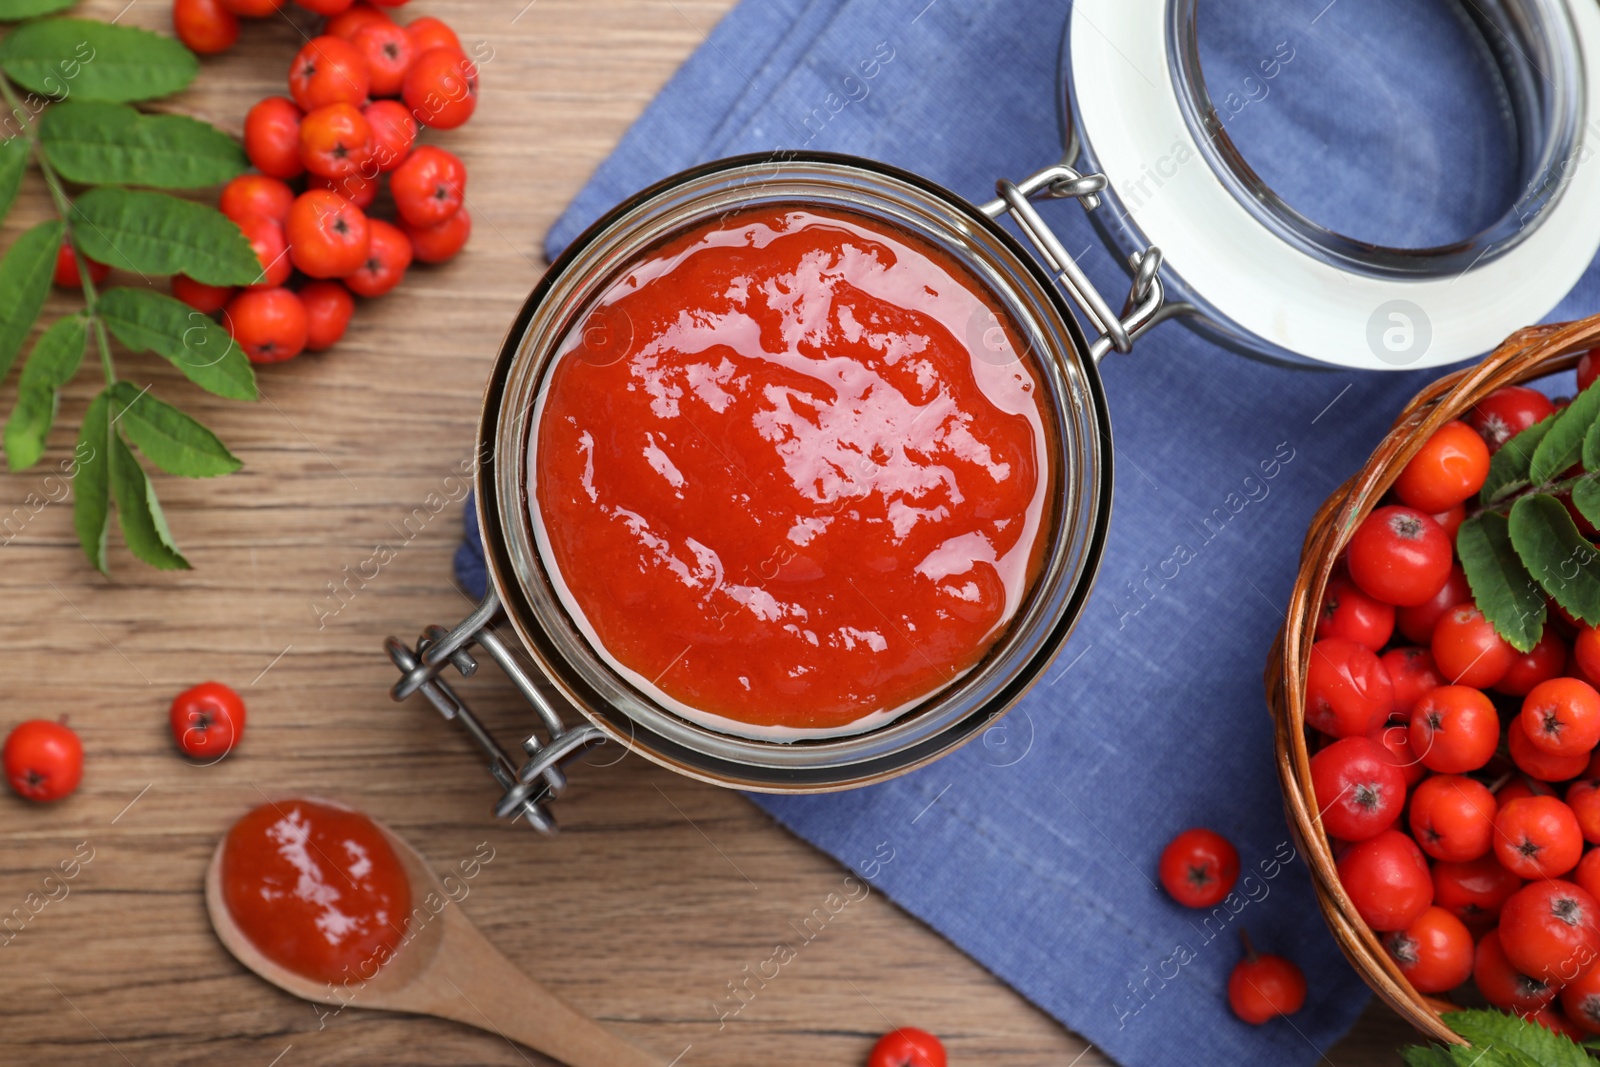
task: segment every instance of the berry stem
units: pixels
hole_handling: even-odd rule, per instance
[[[56,213],[62,223],[66,240],[72,249],[84,295],[86,312],[92,324],[108,388],[116,382],[108,333],[103,321],[97,312],[98,293],[90,273],[87,261],[73,237],[71,202],[49,160],[37,132],[9,79],[0,75],[0,93],[29,143],[31,151],[51,196]]]
[[[1465,518],[1471,518],[1484,513],[1498,513],[1507,514],[1516,501],[1526,496],[1542,494],[1557,494],[1571,489],[1584,480],[1597,478],[1596,473],[1586,471],[1573,477],[1548,482],[1535,486],[1527,486],[1488,506],[1479,506],[1468,510]]]
[[[1245,928],[1241,927],[1239,932],[1246,959],[1250,962],[1255,962],[1258,958],[1258,954]]]

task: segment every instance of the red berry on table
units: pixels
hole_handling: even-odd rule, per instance
[[[300,154],[299,129],[304,112],[292,101],[283,97],[268,97],[254,105],[246,115],[244,126],[244,147],[250,162],[265,175],[280,179],[291,179],[305,172]]]
[[[180,693],[171,704],[169,718],[173,736],[180,750],[186,755],[199,759],[217,759],[228,753],[242,737],[246,718],[245,705],[237,692],[225,685],[215,682],[206,682]]]
[[[295,0],[297,5],[308,11],[328,17],[336,16],[345,11],[351,6],[353,0]]]
[[[1473,970],[1474,983],[1487,1001],[1500,1009],[1524,1014],[1539,1010],[1549,1004],[1557,996],[1558,987],[1519,971],[1506,956],[1498,930],[1491,930],[1480,939],[1476,949]]]
[[[361,267],[343,278],[344,284],[356,295],[370,298],[383,295],[399,284],[412,261],[413,253],[410,242],[402,231],[390,223],[373,218],[370,222],[370,238],[368,255]]]
[[[1590,678],[1600,678],[1600,628],[1584,625],[1579,630],[1573,642],[1572,658],[1577,667]]]
[[[1369,839],[1352,844],[1337,861],[1338,879],[1361,919],[1374,930],[1382,932],[1404,929],[1421,916],[1433,899],[1432,876],[1425,857],[1413,840],[1399,831],[1388,829]]]
[[[1480,435],[1463,421],[1450,421],[1439,427],[1403,469],[1394,484],[1394,493],[1404,505],[1429,513],[1443,512],[1461,503],[1478,492],[1487,478],[1490,459],[1489,449]]]
[[[418,228],[402,222],[402,228],[411,241],[417,262],[438,263],[446,261],[453,257],[463,248],[471,234],[471,218],[468,210],[464,205],[456,214],[435,226]]]
[[[1231,1009],[1242,1021],[1258,1026],[1278,1016],[1293,1014],[1303,1006],[1307,990],[1305,978],[1298,967],[1284,957],[1268,954],[1258,954],[1247,935],[1240,929],[1245,955],[1234,967],[1228,982],[1228,995]]]
[[[1387,720],[1394,706],[1392,685],[1382,663],[1372,651],[1364,646],[1341,637],[1316,642],[1312,647],[1306,683],[1305,719],[1312,727],[1335,737],[1364,735]]]
[[[1588,755],[1564,756],[1554,755],[1538,747],[1529,739],[1519,715],[1510,721],[1507,730],[1508,749],[1514,764],[1526,774],[1541,782],[1565,782],[1585,772],[1589,764]]]
[[[1498,744],[1500,730],[1499,717],[1491,701],[1479,690],[1463,686],[1448,685],[1437,687],[1426,694],[1414,705],[1409,722],[1409,738],[1412,749],[1428,769],[1447,774],[1465,774],[1483,767],[1494,754]]]
[[[391,175],[391,188],[397,210],[404,221],[414,227],[426,227],[439,224],[455,214],[462,207],[467,179],[466,170],[460,159],[450,152],[431,145],[424,145],[416,148],[411,154]]]
[[[1575,882],[1592,896],[1600,891],[1600,849],[1592,849],[1584,854],[1573,874],[1571,880]],[[1595,898],[1600,901],[1600,896]]]
[[[1396,627],[1407,640],[1423,645],[1431,644],[1432,634],[1439,619],[1451,608],[1473,602],[1471,590],[1463,569],[1458,564],[1452,564],[1449,576],[1438,592],[1422,604],[1396,608]]]
[[[291,270],[282,226],[275,220],[259,215],[244,215],[234,221],[251,246],[260,264],[261,272],[257,279],[249,288],[271,288],[282,286],[289,278]]]
[[[1518,386],[1508,386],[1497,390],[1477,403],[1465,419],[1483,438],[1491,453],[1495,452],[1517,434],[1554,413],[1554,406],[1544,394],[1534,389]]]
[[[1471,975],[1474,967],[1475,945],[1471,934],[1461,920],[1443,908],[1431,905],[1421,916],[1403,930],[1390,932],[1383,937],[1382,945],[1418,993],[1443,993],[1462,985]]]
[[[1158,867],[1160,881],[1167,891],[1179,903],[1190,908],[1210,908],[1221,902],[1232,890],[1240,872],[1240,861],[1236,849],[1221,835],[1205,828],[1194,828],[1178,834],[1163,850]]]
[[[1471,778],[1458,775],[1437,775],[1426,779],[1418,785],[1411,799],[1409,822],[1414,838],[1425,853],[1434,859],[1451,862],[1467,862],[1488,854],[1493,844],[1498,810],[1495,797],[1485,785]]]
[[[1390,678],[1394,700],[1394,714],[1407,717],[1419,699],[1445,682],[1428,650],[1420,648],[1402,647],[1392,649],[1381,656],[1380,660]]]
[[[405,28],[392,23],[383,24],[375,23],[358,30],[349,41],[366,60],[369,73],[369,88],[371,95],[379,97],[391,97],[399,94],[407,71],[414,57],[413,44]]]
[[[72,247],[64,242],[58,249],[53,274],[53,284],[59,287],[71,289],[82,289],[82,280],[77,257]],[[86,265],[90,279],[94,284],[99,285],[109,276],[111,269],[108,265],[95,261],[84,255],[83,260]]]
[[[1438,523],[1453,544],[1459,529],[1466,517],[1467,513],[1465,504],[1458,504],[1448,510],[1431,514],[1432,518]]]
[[[1517,653],[1506,673],[1494,687],[1496,691],[1511,696],[1525,696],[1542,683],[1562,676],[1567,666],[1568,654],[1567,646],[1553,626],[1546,626],[1540,639],[1528,653]]]
[[[1496,791],[1497,803],[1501,808],[1515,799],[1532,796],[1557,796],[1555,787],[1545,781],[1530,777],[1525,773],[1513,777]]]
[[[331,191],[344,198],[354,206],[364,211],[376,201],[380,181],[375,178],[368,177],[361,173],[353,173],[340,178],[332,179],[316,175],[309,176],[306,183],[308,189],[319,189]]]
[[[291,62],[288,80],[290,92],[298,106],[307,112],[332,104],[343,103],[358,107],[366,103],[369,95],[370,75],[364,57],[351,42],[335,36],[323,35],[306,42]]]
[[[178,38],[194,52],[204,55],[224,52],[237,41],[240,29],[238,17],[219,0],[174,0],[172,10],[174,30]]]
[[[1352,736],[1338,741],[1316,753],[1310,760],[1310,773],[1315,801],[1324,828],[1331,837],[1347,841],[1366,840],[1391,827],[1397,820],[1405,803],[1406,789],[1404,775],[1387,757],[1379,745],[1363,736]]]
[[[461,51],[443,47],[436,47],[417,54],[406,74],[402,88],[402,97],[419,124],[442,129],[456,128],[466,122],[475,110],[478,90],[478,68]]]
[[[298,293],[307,314],[307,333],[306,348],[311,351],[321,351],[330,347],[343,337],[354,310],[354,299],[347,289],[338,281],[314,281],[301,288]]]
[[[1446,909],[1472,928],[1496,922],[1504,902],[1524,884],[1522,879],[1504,868],[1492,851],[1474,860],[1463,862],[1438,861],[1433,865],[1432,874],[1435,888],[1434,903]]]
[[[313,278],[334,278],[346,276],[359,268],[366,260],[370,244],[370,224],[364,213],[338,194],[327,190],[310,190],[300,195],[292,206],[285,230],[290,246],[290,256],[296,268]]]
[[[464,52],[458,37],[452,29],[440,19],[428,15],[413,20],[404,27],[411,40],[414,54],[419,55],[433,48],[447,48],[460,52]]]
[[[1494,850],[1503,866],[1524,879],[1551,878],[1567,874],[1575,868],[1582,854],[1583,840],[1577,818],[1566,804],[1557,798],[1536,796],[1512,801],[1501,808],[1494,820]]]
[[[1563,1011],[1557,1010],[1554,1004],[1528,1014],[1524,1017],[1527,1021],[1536,1023],[1553,1033],[1561,1035],[1574,1042],[1581,1042],[1587,1038],[1587,1033],[1568,1019]]]
[[[30,720],[19,724],[7,735],[0,758],[6,778],[14,792],[25,799],[40,802],[56,801],[68,796],[77,788],[82,776],[83,760],[82,744],[76,733],[61,721]]]
[[[1581,392],[1587,389],[1600,375],[1600,359],[1596,355],[1596,350],[1592,350],[1581,357],[1576,369],[1577,377],[1577,388]]]
[[[1410,746],[1408,726],[1406,722],[1391,718],[1391,720],[1369,732],[1365,737],[1378,746],[1385,761],[1399,770],[1407,787],[1414,785],[1426,775],[1427,770]]]
[[[1498,634],[1494,626],[1475,605],[1464,604],[1448,610],[1436,624],[1431,642],[1433,659],[1442,676],[1450,683],[1478,688],[1491,688],[1502,679],[1517,656],[1516,650]]]
[[[1316,639],[1339,637],[1354,641],[1376,652],[1388,642],[1395,625],[1395,607],[1364,594],[1346,575],[1336,575],[1328,581],[1315,631]]]
[[[1600,742],[1600,693],[1579,679],[1562,677],[1542,682],[1531,690],[1524,699],[1519,718],[1528,738],[1536,747],[1556,756],[1587,756]]]
[[[180,273],[171,278],[170,286],[172,295],[195,310],[207,315],[212,315],[224,308],[235,292],[234,287],[214,286],[199,282]]]
[[[341,12],[328,18],[324,28],[324,34],[350,40],[365,26],[393,22],[388,14],[361,0],[356,2]]]
[[[285,221],[296,194],[285,181],[262,174],[246,174],[234,178],[225,185],[220,195],[218,207],[222,214],[237,222],[243,215],[258,215],[272,219],[281,225]]]
[[[403,104],[392,100],[375,100],[362,110],[372,131],[373,147],[372,161],[380,173],[391,172],[402,164],[411,153],[418,131],[417,123]]]
[[[305,308],[296,295],[285,288],[243,290],[231,300],[224,312],[224,322],[234,339],[253,363],[276,363],[292,359],[304,349],[307,335],[307,322]]]
[[[1578,885],[1559,879],[1543,879],[1529,883],[1508,899],[1502,909],[1499,936],[1506,958],[1518,971],[1548,984],[1559,985],[1575,979],[1585,968],[1600,958],[1600,903]]]
[[[266,18],[276,13],[283,5],[286,0],[222,0],[222,4],[232,13],[241,18]]]
[[[1376,509],[1358,527],[1349,541],[1347,563],[1350,576],[1363,591],[1380,600],[1402,607],[1423,604],[1436,595],[1449,578],[1452,562],[1452,544],[1440,526],[1426,513],[1410,508],[1392,506]]]
[[[947,1067],[947,1057],[943,1046],[937,1037],[925,1031],[914,1028],[899,1028],[883,1035],[873,1047],[868,1057],[867,1067]]]
[[[1600,1033],[1600,964],[1590,967],[1575,980],[1564,987],[1559,994],[1560,1002],[1567,1017],[1589,1036]]]
[[[299,133],[299,148],[303,165],[311,174],[333,179],[339,179],[364,172],[370,162],[374,148],[370,126],[360,110],[348,103],[332,103],[308,112],[301,123]]]
[[[1600,844],[1600,753],[1592,757],[1583,777],[1568,786],[1564,799],[1577,819],[1584,840],[1592,844]]]

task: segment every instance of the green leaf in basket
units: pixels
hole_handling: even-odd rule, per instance
[[[77,0],[0,0],[0,21],[9,22],[19,21],[57,12],[72,6]]]
[[[1451,1028],[1474,1045],[1474,1054],[1511,1054],[1505,1062],[1520,1064],[1526,1062],[1543,1067],[1593,1067],[1593,1062],[1581,1048],[1564,1035],[1556,1034],[1534,1021],[1492,1010],[1469,1010],[1443,1014],[1442,1018]]]
[[[147,290],[116,287],[102,293],[96,308],[111,332],[126,346],[138,351],[153,351],[172,362],[191,381],[212,393],[230,399],[253,400],[258,397],[254,373],[246,355],[219,324],[172,297]]]
[[[39,337],[21,374],[16,404],[5,426],[4,439],[7,460],[11,470],[16,471],[31,467],[43,455],[46,439],[57,410],[60,390],[75,374],[81,361],[87,337],[87,322],[82,314],[61,318]]]
[[[185,274],[198,281],[217,286],[244,285],[260,280],[260,261],[237,225],[214,208],[164,193],[116,188],[95,188],[77,198],[72,208],[75,243],[87,256],[111,266],[146,275]]]
[[[1494,512],[1483,512],[1464,521],[1457,532],[1457,551],[1477,605],[1499,634],[1519,651],[1530,652],[1542,634],[1546,615],[1546,597],[1513,547],[1506,517]]]
[[[1508,527],[1512,544],[1531,575],[1570,614],[1592,625],[1600,623],[1600,550],[1580,535],[1571,517],[1559,500],[1545,493],[1518,498],[1510,513]]]
[[[1553,480],[1565,470],[1581,460],[1587,435],[1600,417],[1600,390],[1592,386],[1577,395],[1568,406],[1553,415],[1553,424],[1537,445],[1529,468],[1529,481],[1535,485],[1543,485]]]
[[[125,104],[70,101],[48,108],[40,122],[40,135],[52,166],[66,179],[83,184],[148,186],[169,189],[200,189],[227,181],[248,169],[248,162],[240,144],[207,123],[181,115],[146,115]]]
[[[138,389],[129,382],[121,381],[112,387],[114,422],[151,462],[168,473],[190,477],[208,477],[230,473],[242,465],[214,434],[193,418],[153,396],[148,389]]]
[[[93,565],[103,573],[108,573],[106,550],[111,511],[109,485],[110,448],[109,443],[109,394],[103,391],[89,405],[82,422],[75,458],[76,466],[73,479],[74,499],[74,525],[84,551]]]
[[[1490,506],[1530,484],[1529,471],[1537,447],[1554,424],[1558,415],[1551,415],[1540,422],[1526,428],[1502,446],[1492,457],[1488,475],[1479,495],[1480,504]]]
[[[111,493],[116,505],[124,540],[135,557],[156,568],[166,570],[191,568],[174,542],[152,484],[119,433],[113,428],[108,436],[111,453],[110,473]]]
[[[30,154],[30,144],[25,136],[17,135],[0,142],[0,218],[7,213],[15,199],[25,173]]]
[[[41,310],[49,289],[63,230],[60,221],[48,221],[34,226],[16,239],[0,261],[0,381],[4,380]]]
[[[10,31],[0,43],[0,68],[23,88],[54,97],[94,101],[128,102],[156,99],[186,88],[200,69],[196,55],[174,39],[129,26],[76,18],[58,18],[29,23]]]
[[[1573,504],[1584,518],[1594,525],[1600,516],[1600,473],[1595,474],[1587,474],[1573,485],[1571,495]]]
[[[1455,1062],[1447,1049],[1436,1044],[1426,1046],[1412,1046],[1401,1049],[1401,1060],[1409,1067],[1455,1067]]]

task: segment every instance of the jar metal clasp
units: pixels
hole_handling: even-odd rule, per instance
[[[1166,319],[1196,311],[1192,305],[1166,302],[1159,272],[1163,254],[1153,245],[1128,256],[1133,282],[1120,314],[1116,313],[1032,204],[1033,199],[1076,199],[1087,212],[1101,207],[1100,194],[1108,184],[1103,174],[1081,174],[1064,161],[1043,169],[1016,183],[1002,178],[996,186],[999,197],[978,207],[985,215],[996,220],[1009,212],[1076,307],[1087,317],[1098,337],[1091,342],[1089,355],[1097,364],[1111,349],[1126,354],[1139,336]]]

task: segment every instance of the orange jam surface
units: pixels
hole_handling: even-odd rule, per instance
[[[785,205],[740,212],[681,234],[632,263],[568,334],[537,407],[537,444],[532,467],[542,550],[560,573],[564,599],[613,661],[689,715],[731,732],[795,737],[843,733],[877,724],[968,671],[999,638],[1039,568],[1045,539],[1050,447],[1036,373],[1018,354],[1024,343],[979,279],[921,237],[854,214]]]
[[[262,805],[244,816],[229,831],[224,847],[221,875],[227,911],[257,949],[280,966],[313,980],[337,983],[370,979],[402,941],[411,909],[411,891],[406,872],[382,831],[363,814],[306,800],[288,800]]]

